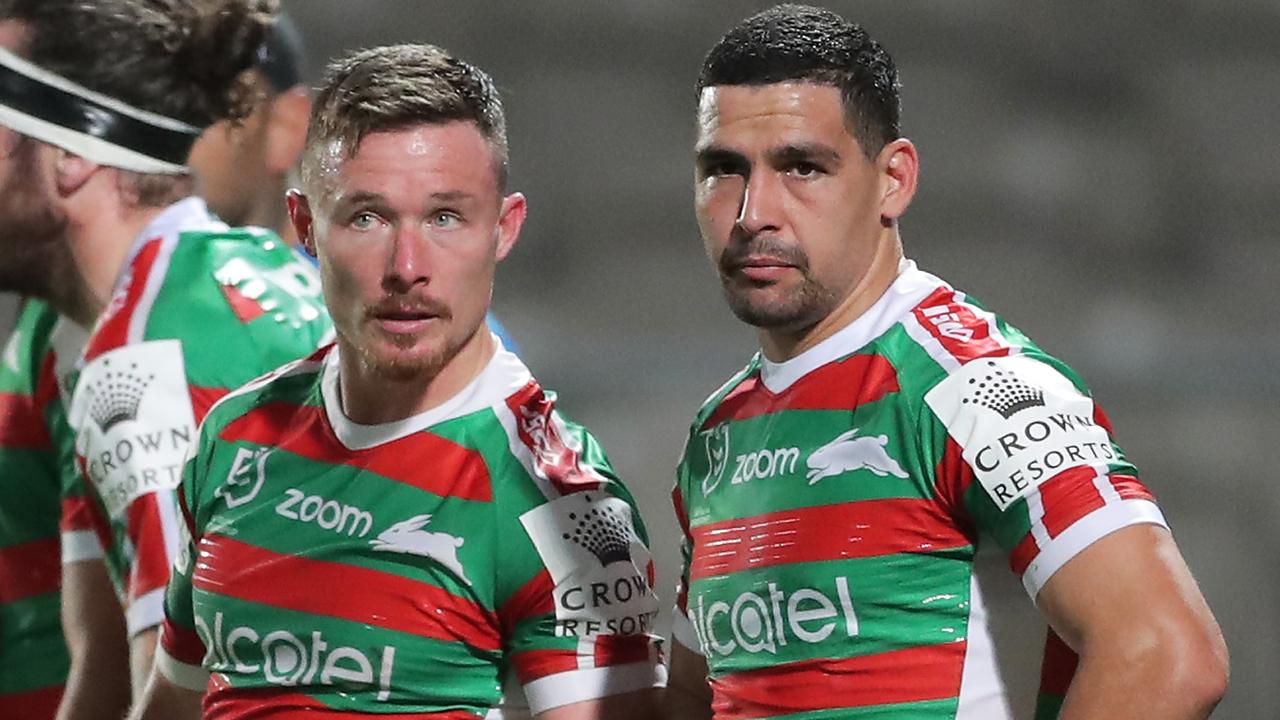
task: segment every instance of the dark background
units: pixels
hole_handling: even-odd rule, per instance
[[[903,86],[904,130],[921,151],[920,191],[901,226],[908,256],[999,312],[1085,376],[1117,427],[1118,439],[1155,493],[1227,636],[1233,659],[1231,691],[1214,717],[1235,720],[1280,717],[1280,567],[1273,549],[1280,538],[1280,498],[1274,466],[1280,441],[1279,333],[1280,225],[1280,1],[1048,3],[977,0],[934,2],[829,2],[830,6],[869,28],[898,61]],[[288,0],[287,7],[307,36],[313,82],[326,58],[357,47],[406,41],[438,43],[491,72],[503,90],[508,111],[513,187],[529,196],[531,214],[520,243],[500,271],[494,306],[543,384],[559,391],[561,410],[594,430],[640,501],[659,564],[664,606],[674,596],[678,532],[667,498],[687,425],[703,399],[754,352],[755,335],[727,312],[702,252],[692,212],[693,86],[701,58],[725,29],[765,3],[638,0],[607,2],[532,1]]]
[[[1082,373],[1117,426],[1119,440],[1152,486],[1228,638],[1233,657],[1232,689],[1215,718],[1280,717],[1280,569],[1276,449],[1280,444],[1280,291],[1280,209],[1280,1],[1037,3],[951,0],[944,2],[840,2],[827,5],[867,27],[897,59],[903,84],[904,130],[921,150],[920,192],[901,226],[908,256],[983,301]],[[678,531],[667,499],[684,433],[701,400],[747,360],[755,335],[728,313],[701,249],[692,209],[693,85],[703,54],[729,26],[767,3],[659,0],[494,2],[292,0],[287,6],[307,35],[315,80],[323,60],[351,48],[402,41],[437,43],[490,71],[503,89],[509,117],[513,186],[529,196],[531,215],[520,244],[500,270],[494,305],[537,377],[560,392],[561,409],[598,434],[641,503],[661,567],[665,606],[673,595]]]

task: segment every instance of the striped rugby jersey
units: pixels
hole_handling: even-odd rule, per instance
[[[24,300],[14,328],[0,356],[0,706],[34,720],[54,717],[70,664],[60,624],[60,556],[74,555],[74,541],[71,548],[59,544],[59,521],[62,504],[78,504],[82,498],[79,482],[63,483],[73,475],[62,471],[72,454],[72,443],[58,387],[59,370],[65,373],[81,352],[85,333],[39,300]],[[91,548],[97,548],[92,534],[87,537]]]
[[[658,686],[666,680],[652,623],[658,609],[647,537],[631,497],[593,436],[563,417],[517,357],[500,348],[475,380],[443,405],[401,421],[374,426],[352,423],[340,409],[337,350],[330,347],[224,399],[207,416],[181,486],[192,542],[179,560],[168,593],[158,666],[173,683],[206,692],[206,720],[305,715],[419,717],[449,720],[525,717],[561,705]]]
[[[1009,603],[1019,581],[1031,599],[1062,565],[1102,536],[1133,523],[1165,524],[1160,511],[1111,436],[1110,424],[1073,371],[1038,348],[1025,335],[938,279],[905,260],[893,285],[868,311],[828,339],[787,362],[773,363],[758,355],[708,400],[691,429],[672,495],[685,535],[685,562],[673,633],[678,642],[707,658],[716,719],[770,718],[800,720],[892,717],[896,720],[1002,720],[1006,718],[1056,718],[1076,661],[1027,603]]]
[[[110,302],[90,334],[68,410],[78,464],[93,497],[89,509],[104,540],[106,565],[120,593],[130,636],[161,623],[164,588],[179,544],[179,517],[174,490],[179,484],[182,465],[198,423],[211,405],[233,388],[315,350],[332,330],[314,267],[267,229],[232,229],[211,216],[200,198],[189,198],[167,207],[146,227],[131,250]]]

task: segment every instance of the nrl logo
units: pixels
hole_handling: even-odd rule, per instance
[[[702,492],[705,497],[715,490],[721,481],[728,463],[729,451],[729,423],[724,423],[712,429],[712,430],[704,436],[708,461],[708,471],[701,484]]]
[[[110,359],[102,359],[102,366],[105,371],[87,390],[91,397],[89,414],[104,434],[118,424],[136,419],[139,406],[148,387],[155,378],[154,374],[144,375],[138,371],[138,363],[131,363],[127,369],[119,370],[111,370]]]
[[[223,498],[228,508],[233,508],[248,502],[258,494],[265,479],[265,462],[271,452],[271,448],[238,448],[231,469],[222,485],[215,491],[214,496]]]
[[[824,478],[839,475],[861,469],[867,470],[880,477],[891,475],[904,479],[909,477],[896,460],[891,457],[885,449],[888,441],[887,435],[856,437],[860,428],[853,428],[813,452],[807,459],[809,486]]]

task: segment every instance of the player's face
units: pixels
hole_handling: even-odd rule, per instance
[[[700,100],[696,162],[696,203],[698,220],[707,254],[718,271],[728,303],[737,317],[754,326],[786,332],[800,332],[823,320],[852,291],[867,272],[883,227],[879,206],[880,186],[876,163],[868,159],[847,128],[838,88],[797,81],[760,86],[717,86],[705,89]]]
[[[382,376],[402,380],[434,376],[476,335],[489,305],[496,262],[505,256],[516,240],[525,212],[525,200],[519,193],[503,197],[499,189],[493,152],[473,122],[425,124],[398,131],[369,134],[361,141],[354,156],[321,173],[311,228],[301,226],[294,210],[294,224],[300,237],[319,257],[325,297],[345,352],[357,351],[365,367]]]
[[[65,212],[58,205],[50,167],[51,148],[37,141],[0,125],[0,290],[49,297],[53,294],[52,282],[70,282],[63,274],[70,271],[71,257],[66,236],[68,222]],[[13,52],[20,51],[26,28],[24,24],[14,21],[2,21],[0,25],[0,47]]]

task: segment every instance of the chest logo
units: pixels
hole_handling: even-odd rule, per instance
[[[708,496],[720,483],[727,466],[729,442],[729,423],[721,423],[704,436],[708,461],[708,471],[701,484],[703,496]]]
[[[464,539],[446,533],[423,530],[432,518],[432,514],[422,514],[397,523],[381,533],[370,542],[375,551],[397,552],[430,558],[446,568],[467,584],[472,584],[466,575],[457,555],[457,551],[464,543]]]
[[[223,484],[215,490],[214,496],[223,498],[228,508],[237,507],[254,499],[260,491],[265,479],[265,463],[271,451],[269,448],[249,448],[239,447],[230,470]]]
[[[865,469],[880,477],[891,476],[906,479],[908,475],[886,450],[888,435],[857,437],[860,428],[852,428],[813,452],[807,459],[807,476],[810,486],[827,477],[835,476],[856,470]]]

